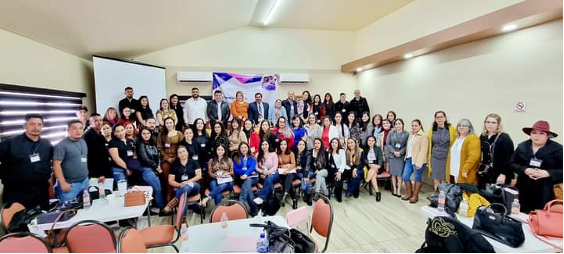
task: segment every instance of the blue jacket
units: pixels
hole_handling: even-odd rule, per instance
[[[253,102],[249,104],[248,113],[248,118],[256,124],[258,123],[259,116],[258,111],[258,106],[256,102]],[[269,105],[267,102],[263,101],[263,103],[262,101],[264,113],[263,111],[263,118],[267,120],[268,120],[269,114]]]
[[[240,163],[237,163],[236,157],[233,158],[233,163],[234,171],[235,175],[246,175],[248,176],[252,175],[255,170],[257,164],[256,159],[251,156],[250,156],[246,158],[246,162],[245,164],[245,159],[242,158]],[[246,165],[247,169],[243,171],[243,169]]]

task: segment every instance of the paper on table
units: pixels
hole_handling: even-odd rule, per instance
[[[224,246],[222,252],[225,253],[231,253],[238,252],[249,253],[256,252],[256,243],[258,239],[258,237],[227,237],[224,241]]]

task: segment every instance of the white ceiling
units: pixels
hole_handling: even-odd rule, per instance
[[[94,54],[113,57],[128,58],[171,47],[240,28],[249,25],[261,25],[274,0],[168,0],[164,1],[146,0],[42,0],[15,0],[13,1],[0,1],[0,28],[19,34],[39,42],[88,59]],[[414,0],[281,0],[279,7],[272,18],[270,26],[288,28],[355,31],[400,8]]]

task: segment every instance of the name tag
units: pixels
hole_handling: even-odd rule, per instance
[[[81,161],[82,163],[86,163],[87,162],[87,158],[85,157],[81,157]]]
[[[400,148],[401,146],[402,145],[398,143],[394,146],[397,148]]]
[[[346,112],[346,109],[342,109],[342,112]]]
[[[131,114],[132,113],[135,113],[137,111],[134,109],[130,109]]]
[[[315,115],[318,115],[318,112],[315,112]]]
[[[170,143],[165,143],[164,147],[166,148],[170,148],[171,147]]]
[[[246,167],[243,167],[242,170],[245,171],[249,168]]]
[[[189,175],[182,175],[181,178],[182,181],[185,181],[189,179],[188,176]]]
[[[532,158],[530,162],[530,166],[540,168],[542,163],[542,160],[536,159],[537,158]]]
[[[206,147],[206,144],[201,144],[201,147],[204,148]]]
[[[198,160],[198,156],[197,155],[193,155],[195,156],[192,156],[193,161],[194,160]]]
[[[336,166],[332,164],[331,167],[332,168],[336,168]]]
[[[129,150],[127,152],[127,156],[133,156],[134,155],[133,151]]]
[[[39,154],[33,154],[29,156],[30,158],[30,162],[32,163],[39,162],[41,160]]]
[[[291,111],[294,111],[294,106],[292,104],[291,109]]]

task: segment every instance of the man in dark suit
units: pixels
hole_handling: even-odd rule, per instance
[[[287,99],[282,101],[282,106],[285,107],[287,113],[288,119],[288,123],[289,121],[290,123],[294,116],[298,115],[298,112],[297,101],[294,100],[294,92],[290,90],[289,92],[288,90],[288,97]]]
[[[227,126],[227,123],[230,116],[230,108],[228,103],[223,99],[221,90],[216,90],[214,93],[214,100],[209,101],[207,105],[207,115],[209,119],[212,126],[216,121],[220,121],[224,126]]]
[[[262,119],[266,119],[268,117],[269,111],[269,104],[265,102],[262,101],[262,94],[260,93],[256,93],[255,96],[255,102],[249,104],[248,113],[248,118],[256,124],[259,123]]]

